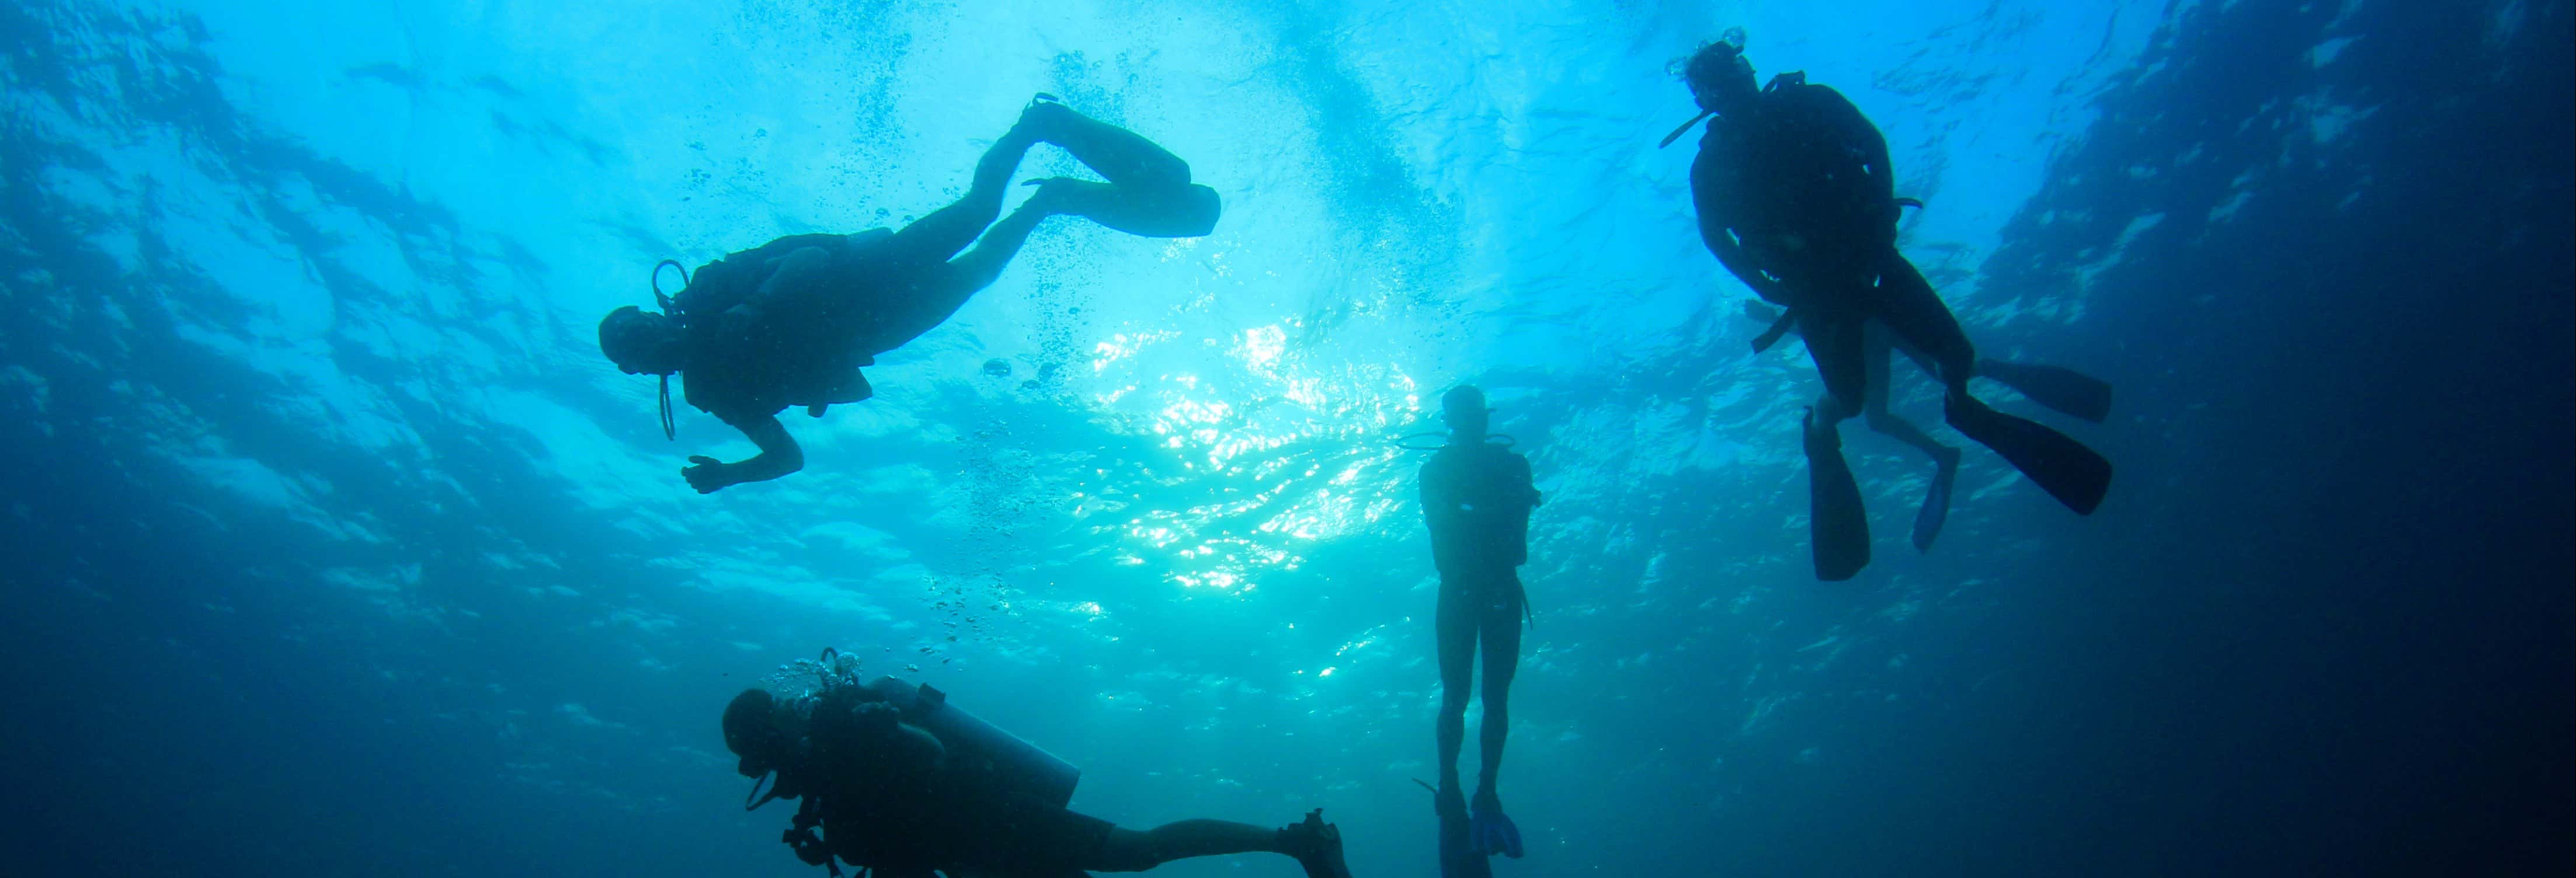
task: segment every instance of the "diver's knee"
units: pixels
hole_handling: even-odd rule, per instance
[[[1096,862],[1083,868],[1094,871],[1119,872],[1139,872],[1153,869],[1170,858],[1163,856],[1163,843],[1152,833],[1113,827],[1103,845]]]
[[[1439,718],[1444,722],[1463,717],[1469,700],[1464,693],[1465,687],[1445,687],[1438,707]]]
[[[1813,409],[1815,421],[1820,425],[1829,426],[1848,419],[1862,407],[1839,395],[1828,393],[1817,401]]]

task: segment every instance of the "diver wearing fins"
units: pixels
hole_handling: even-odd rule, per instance
[[[1864,324],[1862,342],[1867,367],[1863,416],[1869,428],[1932,456],[1936,467],[1911,533],[1917,551],[1928,551],[1946,520],[1961,454],[1957,449],[1938,442],[1920,427],[1889,410],[1891,352],[1902,352],[1927,374],[1938,374],[1925,355],[1889,330],[1884,323],[1874,320]],[[2099,424],[2109,413],[2113,391],[2107,382],[2061,367],[1980,358],[1972,366],[1971,375],[1998,381],[2049,408]],[[1770,327],[1754,343],[1754,352],[1761,353],[1794,327],[1796,320],[1783,310],[1756,300],[1744,301],[1745,317]]]
[[[1452,878],[1488,874],[1487,857],[1495,853],[1518,859],[1525,853],[1516,826],[1504,813],[1494,788],[1508,730],[1508,699],[1527,613],[1527,598],[1517,568],[1527,561],[1528,517],[1541,500],[1527,458],[1488,438],[1490,411],[1479,388],[1462,385],[1442,395],[1442,416],[1451,429],[1449,440],[1419,470],[1419,488],[1439,579],[1436,619],[1437,661],[1442,693],[1436,725],[1439,782],[1434,804],[1441,823],[1442,874]],[[1471,802],[1462,796],[1457,761],[1463,746],[1465,712],[1480,644],[1484,671],[1479,786]]]
[[[992,284],[1041,221],[1053,215],[1080,216],[1113,229],[1147,237],[1196,237],[1211,231],[1221,211],[1216,191],[1191,182],[1188,163],[1135,133],[1087,117],[1040,93],[979,161],[967,194],[898,231],[876,228],[849,235],[790,235],[680,274],[684,288],[674,297],[660,293],[661,263],[654,268],[659,314],[631,306],[614,310],[599,323],[600,348],[624,373],[661,375],[661,419],[666,436],[675,436],[669,381],[681,375],[684,400],[744,432],[760,453],[737,463],[693,455],[682,476],[700,494],[784,476],[803,468],[803,452],[775,416],[792,405],[820,418],[829,405],[859,402],[874,395],[860,369],[949,319],[974,293]],[[1109,182],[1053,178],[1029,181],[1037,190],[1006,218],[999,211],[1023,154],[1040,141],[1060,146]]]
[[[1804,448],[1809,461],[1813,561],[1819,580],[1845,580],[1867,565],[1870,555],[1866,517],[1857,485],[1841,454],[1836,424],[1865,410],[1871,379],[1864,333],[1874,321],[1920,358],[1943,385],[1946,423],[1998,453],[2069,509],[2089,515],[2107,492],[2113,468],[2101,455],[2047,426],[1996,411],[1971,396],[1967,385],[1977,363],[1974,348],[1938,294],[1896,247],[1896,223],[1905,201],[1895,197],[1887,146],[1877,128],[1839,93],[1792,72],[1758,88],[1738,30],[1691,56],[1683,75],[1702,113],[1673,134],[1677,137],[1702,118],[1710,118],[1690,174],[1702,240],[1725,267],[1764,300],[1782,306],[1805,341],[1827,391],[1803,420]]]
[[[1179,821],[1139,832],[1067,809],[1079,769],[946,703],[940,690],[884,677],[868,684],[827,672],[821,692],[782,698],[762,688],[745,689],[724,710],[722,727],[727,748],[739,757],[738,773],[756,780],[746,810],[776,799],[803,800],[783,839],[806,864],[826,866],[838,878],[842,861],[880,878],[1079,878],[1089,871],[1145,871],[1176,859],[1258,852],[1280,853],[1298,861],[1309,878],[1350,878],[1337,826],[1322,821],[1320,808],[1282,829],[1206,819]]]

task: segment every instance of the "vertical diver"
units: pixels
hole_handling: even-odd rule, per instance
[[[1196,237],[1211,231],[1221,211],[1217,192],[1192,182],[1187,162],[1134,133],[1085,116],[1041,93],[981,158],[964,197],[896,231],[878,227],[850,235],[812,234],[781,237],[753,250],[732,253],[682,276],[684,287],[675,297],[657,294],[662,314],[627,306],[607,314],[598,327],[601,352],[627,374],[660,374],[663,429],[673,435],[669,377],[681,375],[685,401],[741,430],[761,453],[736,463],[693,455],[682,476],[700,494],[784,476],[803,468],[803,452],[775,416],[792,405],[820,418],[829,405],[860,402],[874,393],[859,369],[946,321],[976,292],[992,284],[1041,221],[1055,215],[1081,216],[1112,229],[1147,237]],[[1055,178],[1029,181],[1038,190],[1007,217],[999,211],[1023,154],[1040,141],[1062,147],[1108,182]]]
[[[1668,137],[1666,144],[1710,116],[1690,177],[1702,240],[1725,267],[1764,300],[1788,309],[1771,338],[1793,323],[1805,341],[1827,390],[1801,423],[1809,462],[1813,561],[1820,580],[1845,580],[1867,565],[1870,553],[1866,519],[1857,485],[1841,456],[1836,424],[1864,410],[1872,379],[1864,331],[1875,322],[1922,359],[1945,388],[1944,409],[1948,424],[2002,456],[2059,501],[2081,515],[2095,510],[2107,491],[2113,468],[2101,455],[2048,427],[1991,409],[1968,392],[1976,361],[1974,348],[1947,307],[1895,244],[1897,215],[1910,200],[1896,199],[1886,143],[1874,125],[1838,92],[1790,72],[1758,88],[1738,30],[1692,55],[1683,75],[1702,113]]]
[[[1525,457],[1488,438],[1489,410],[1480,389],[1462,385],[1442,395],[1443,418],[1451,429],[1449,440],[1419,470],[1419,488],[1439,579],[1436,618],[1437,658],[1442,694],[1436,726],[1439,784],[1434,790],[1444,877],[1463,878],[1490,874],[1487,857],[1497,853],[1518,859],[1524,852],[1517,828],[1504,813],[1494,787],[1508,730],[1508,695],[1516,667],[1528,601],[1517,568],[1527,561],[1528,517],[1541,500]],[[1471,803],[1462,796],[1458,769],[1471,676],[1481,644],[1484,669],[1479,785]]]

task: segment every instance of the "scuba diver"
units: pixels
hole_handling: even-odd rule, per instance
[[[1819,580],[1847,580],[1869,563],[1869,540],[1861,496],[1841,453],[1836,424],[1864,411],[1871,381],[1864,332],[1873,321],[1921,356],[1943,388],[1946,423],[1999,454],[2078,515],[2093,512],[2106,494],[2113,468],[2103,456],[2051,428],[1988,408],[1967,390],[1976,360],[1974,348],[1945,304],[1895,245],[1897,216],[1907,201],[1895,197],[1887,147],[1877,128],[1838,92],[1790,72],[1758,89],[1737,30],[1690,57],[1684,77],[1702,113],[1666,138],[1667,144],[1704,118],[1710,118],[1690,175],[1702,240],[1725,267],[1764,300],[1784,307],[1806,343],[1827,391],[1801,423],[1810,470],[1812,551]]]
[[[1439,784],[1433,793],[1441,825],[1441,857],[1444,876],[1488,874],[1487,856],[1498,853],[1517,859],[1525,853],[1516,826],[1504,813],[1494,788],[1508,730],[1508,698],[1528,609],[1525,590],[1516,569],[1527,561],[1528,516],[1541,501],[1526,458],[1488,439],[1489,410],[1481,390],[1463,384],[1442,395],[1442,414],[1450,429],[1449,440],[1419,470],[1419,488],[1439,579],[1436,618],[1437,658],[1442,694],[1436,726]],[[1471,677],[1480,645],[1484,668],[1479,785],[1471,803],[1462,796],[1458,770]]]
[[[842,861],[880,878],[1079,878],[1089,871],[1143,871],[1177,859],[1256,852],[1280,853],[1298,861],[1309,878],[1350,878],[1337,826],[1322,821],[1320,808],[1282,829],[1216,820],[1185,820],[1138,832],[1067,809],[1080,770],[948,704],[940,690],[884,677],[867,684],[829,673],[819,693],[782,698],[762,688],[745,689],[726,706],[721,723],[727,748],[740,758],[738,772],[755,780],[747,811],[777,799],[803,800],[783,839],[806,864],[826,866],[838,878]]]
[[[1889,407],[1891,351],[1902,351],[1927,374],[1939,374],[1923,352],[1904,342],[1881,322],[1873,320],[1864,324],[1862,343],[1867,369],[1863,415],[1869,428],[1932,456],[1937,467],[1913,527],[1912,540],[1918,551],[1927,551],[1945,522],[1961,453],[1939,442],[1914,423],[1894,414]],[[1996,380],[2049,408],[2099,424],[2107,417],[2113,393],[2107,382],[2061,367],[1980,358],[1973,363],[1971,375]],[[1754,353],[1762,353],[1797,323],[1786,311],[1756,300],[1744,301],[1745,316],[1770,328],[1754,341]]]
[[[849,235],[790,235],[682,273],[683,290],[674,297],[660,294],[657,266],[656,295],[661,314],[626,306],[609,313],[598,326],[601,351],[625,373],[662,375],[660,406],[665,436],[676,437],[668,382],[679,373],[687,402],[741,430],[759,449],[759,455],[734,463],[693,455],[682,476],[700,494],[783,476],[803,468],[803,453],[775,416],[792,404],[819,418],[830,405],[863,401],[874,393],[859,369],[942,323],[997,277],[1041,221],[1055,215],[1077,215],[1116,230],[1147,237],[1196,237],[1211,231],[1221,211],[1216,191],[1190,182],[1188,163],[1137,134],[1079,114],[1041,93],[981,158],[965,196],[897,231],[876,228]],[[1007,217],[1000,217],[1001,204],[1022,156],[1039,141],[1060,146],[1109,182],[1054,178],[1029,181],[1037,190]]]

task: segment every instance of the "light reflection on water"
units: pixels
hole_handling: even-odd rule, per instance
[[[1094,525],[1093,532],[1121,540],[1120,563],[1158,566],[1167,584],[1243,595],[1257,588],[1264,573],[1297,570],[1306,545],[1376,526],[1398,509],[1409,488],[1410,468],[1387,434],[1420,416],[1419,384],[1402,363],[1339,363],[1312,368],[1292,343],[1293,319],[1240,331],[1228,339],[1208,341],[1222,356],[1195,359],[1196,369],[1146,374],[1149,350],[1182,340],[1179,332],[1118,333],[1094,346],[1094,370],[1116,389],[1090,396],[1102,425],[1148,438],[1158,456],[1148,467],[1160,473],[1117,522]]]

